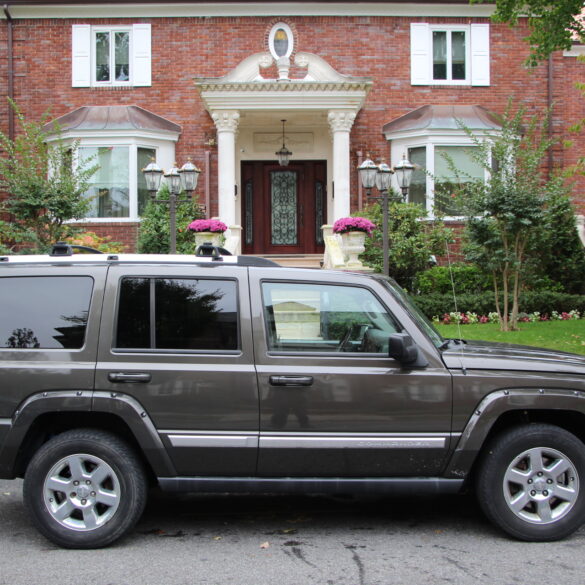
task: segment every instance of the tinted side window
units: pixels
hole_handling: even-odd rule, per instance
[[[116,347],[132,349],[199,350],[238,350],[237,292],[235,281],[203,279],[123,278],[120,290]]]
[[[387,353],[389,336],[400,330],[399,326],[370,290],[359,287],[312,284],[277,283],[266,282],[262,284],[265,317],[269,349],[284,351],[336,352]]]
[[[57,277],[41,276],[39,277],[8,277],[0,279],[0,347],[14,349],[80,349],[84,343],[89,308],[94,280],[90,277],[61,276]]]

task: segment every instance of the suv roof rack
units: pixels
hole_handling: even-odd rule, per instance
[[[223,264],[232,266],[281,267],[277,263],[261,257],[251,256],[213,255],[192,255],[140,254],[105,254],[100,252],[75,254],[76,247],[65,244],[57,249],[55,254],[55,246],[51,253],[46,255],[13,255],[0,257],[0,265],[29,264],[95,264],[130,263],[177,264],[206,265],[220,266]],[[216,249],[211,253],[217,253]]]
[[[58,242],[53,245],[49,256],[71,256],[77,251],[83,253],[98,254],[102,254],[104,253],[92,247],[65,243],[67,242]]]

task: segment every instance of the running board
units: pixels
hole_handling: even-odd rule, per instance
[[[177,492],[228,493],[317,493],[338,494],[355,493],[400,495],[419,494],[452,494],[460,492],[464,482],[463,479],[427,478],[254,478],[198,477],[178,477],[172,478],[158,477],[158,484],[163,491]]]

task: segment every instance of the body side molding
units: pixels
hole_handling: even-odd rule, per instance
[[[185,492],[220,493],[224,492],[239,493],[325,493],[329,494],[344,493],[388,494],[405,495],[414,493],[421,494],[433,494],[458,493],[463,485],[463,479],[449,479],[433,477],[409,478],[292,478],[285,477],[279,478],[244,477],[237,478],[217,477],[158,477],[158,483],[163,491],[178,492]]]

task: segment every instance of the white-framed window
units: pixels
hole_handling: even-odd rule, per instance
[[[439,25],[424,23],[411,23],[411,85],[465,85],[486,86],[490,85],[490,65],[489,24],[453,25]]]
[[[477,148],[470,139],[462,135],[445,135],[406,140],[392,140],[392,161],[398,161],[405,154],[415,166],[408,194],[408,202],[420,204],[432,216],[439,212],[447,217],[457,217],[461,215],[455,204],[453,194],[457,185],[471,180],[488,178],[486,171],[473,157],[471,149]],[[453,172],[448,160],[453,163],[458,173]],[[400,192],[396,184],[395,191]]]
[[[277,60],[280,58],[289,58],[294,49],[294,36],[291,28],[286,23],[280,22],[273,26],[269,34],[268,43],[269,50],[273,58]]]
[[[90,210],[83,222],[138,221],[146,206],[149,196],[142,170],[154,158],[163,169],[170,168],[173,164],[175,152],[174,142],[162,140],[151,140],[138,137],[116,137],[112,138],[76,137],[78,142],[77,155],[79,159],[90,160],[89,165],[99,165],[99,170],[90,178],[90,186],[85,195],[90,201]]]
[[[151,26],[148,22],[126,26],[106,26],[72,25],[72,87],[129,86],[151,86]]]

